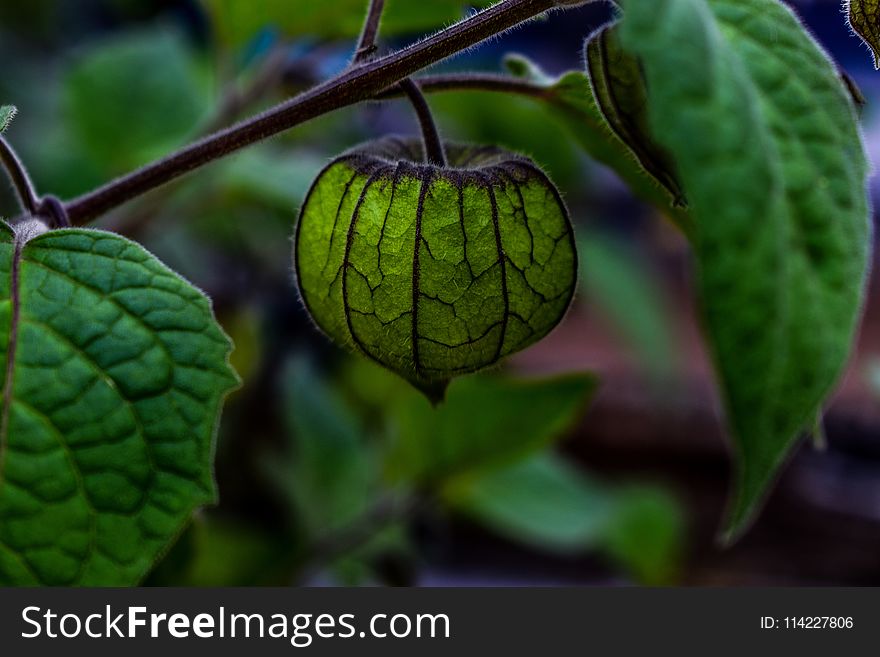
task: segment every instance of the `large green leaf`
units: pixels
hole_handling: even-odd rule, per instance
[[[227,362],[231,344],[213,319],[209,301],[139,246],[111,233],[78,229],[41,233],[32,222],[15,230],[0,224],[0,372],[4,373],[0,433],[0,585],[128,585],[136,583],[184,526],[194,509],[215,499],[212,466],[214,436],[222,399],[238,380]]]
[[[246,42],[263,29],[276,30],[288,38],[306,35],[327,38],[354,38],[360,33],[369,0],[334,0],[330,2],[311,0],[201,0],[222,42],[235,46]],[[388,0],[382,22],[382,36],[389,36],[422,32],[439,28],[461,18],[466,7],[490,5],[495,0],[423,0],[416,2],[409,0]]]
[[[508,463],[544,447],[565,434],[584,410],[596,384],[590,375],[572,375],[544,381],[511,381],[485,376],[475,376],[456,380],[450,385],[446,401],[435,409],[420,395],[410,394],[394,408],[395,427],[386,461],[387,472],[392,479],[429,486],[438,485],[451,476]]]
[[[624,46],[642,59],[649,91],[650,121],[655,137],[674,155],[695,223],[694,240],[705,323],[715,357],[736,442],[739,464],[735,498],[729,525],[731,537],[744,528],[798,435],[811,426],[847,359],[862,303],[870,240],[865,186],[867,167],[855,114],[836,69],[789,9],[775,0],[626,0],[621,37]]]
[[[14,106],[4,105],[0,107],[0,134],[6,131],[15,116],[17,112],[16,108]]]

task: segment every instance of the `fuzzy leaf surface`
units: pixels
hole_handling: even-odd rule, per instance
[[[227,360],[232,345],[216,323],[208,299],[135,243],[106,232],[74,229],[53,231],[25,240],[22,228],[15,233],[5,224],[0,225],[0,371],[3,377],[0,435],[0,585],[91,585],[116,586],[136,584],[187,522],[195,508],[215,500],[212,467],[215,431],[222,400],[238,381]]]
[[[651,132],[674,156],[695,225],[693,237],[704,321],[718,370],[735,439],[739,465],[729,530],[731,538],[746,526],[798,436],[811,426],[838,378],[849,355],[863,299],[870,240],[866,191],[867,163],[853,107],[834,65],[788,8],[775,0],[626,0],[621,28],[622,45],[642,59],[648,89]]]

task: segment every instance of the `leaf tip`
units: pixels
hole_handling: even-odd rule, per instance
[[[0,108],[0,134],[5,132],[18,113],[17,107],[10,105],[2,105]]]

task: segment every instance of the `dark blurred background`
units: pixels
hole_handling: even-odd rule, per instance
[[[469,378],[453,387],[448,405],[436,411],[397,378],[335,348],[313,328],[297,297],[292,275],[291,239],[296,213],[310,182],[331,156],[370,137],[417,129],[409,108],[399,100],[342,110],[252,148],[126,206],[98,223],[138,240],[212,297],[219,319],[238,346],[233,360],[245,383],[227,403],[219,436],[216,470],[220,496],[219,506],[202,511],[146,581],[158,585],[331,584],[457,585],[658,584],[880,584],[880,289],[875,276],[855,358],[825,418],[826,446],[804,442],[784,472],[754,528],[735,546],[721,549],[715,539],[724,516],[730,461],[714,380],[695,317],[688,246],[680,234],[655,210],[635,200],[611,172],[597,165],[541,107],[527,100],[468,91],[431,97],[442,132],[450,139],[502,144],[529,154],[548,169],[572,208],[582,257],[582,280],[575,305],[559,330],[491,375]],[[0,0],[0,102],[19,106],[20,114],[9,133],[43,192],[71,197],[324,79],[347,66],[367,0]],[[528,25],[436,69],[501,71],[508,53],[526,54],[552,76],[581,67],[583,38],[612,16],[610,6],[599,3]],[[880,162],[880,77],[865,46],[848,32],[839,0],[802,0],[791,3],[869,101],[862,117],[871,159]],[[382,45],[403,45],[471,10],[457,0],[390,0]],[[0,189],[0,215],[16,216],[13,196]]]

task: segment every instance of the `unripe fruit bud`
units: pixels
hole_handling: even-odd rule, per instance
[[[451,377],[483,369],[543,338],[561,320],[573,296],[576,277],[576,254],[569,216],[557,190],[542,171],[528,159],[494,147],[447,146],[448,167],[424,164],[419,141],[388,138],[352,150],[333,161],[320,173],[303,204],[294,247],[298,286],[304,303],[319,327],[336,342],[362,353],[404,377],[437,400]]]

